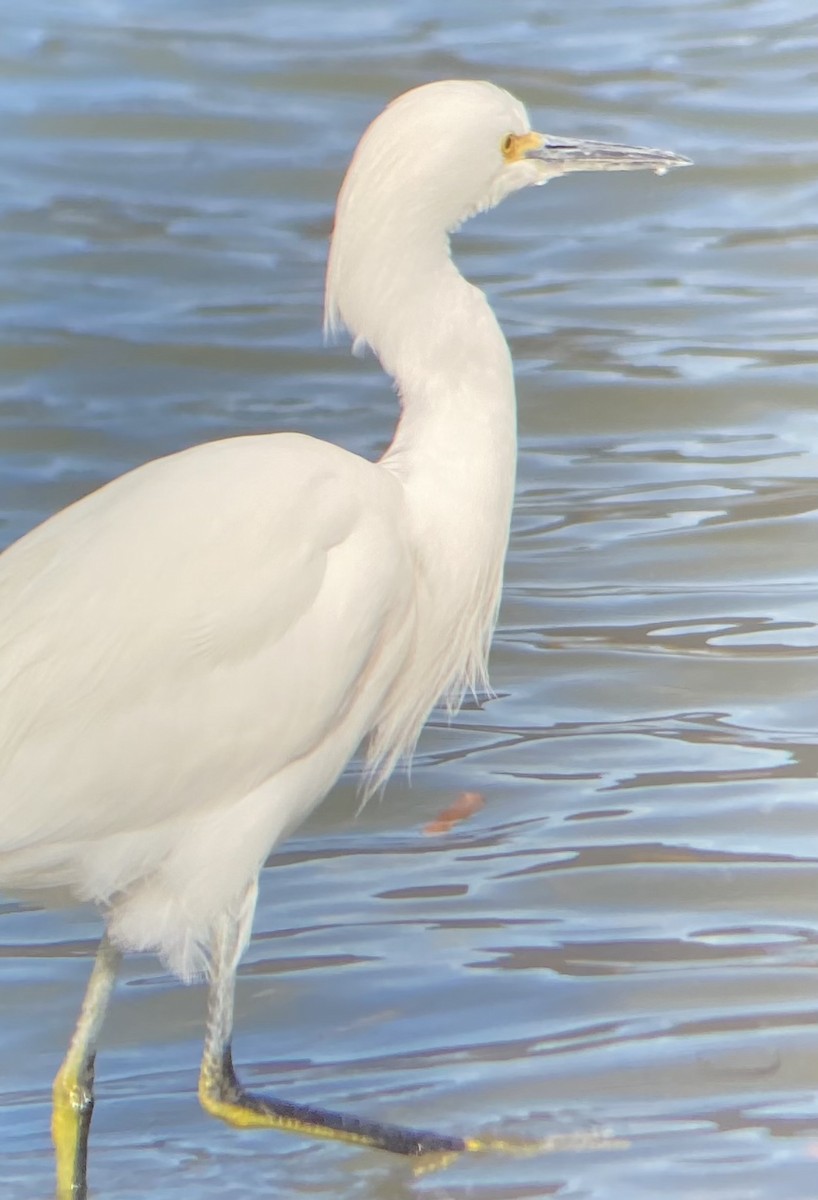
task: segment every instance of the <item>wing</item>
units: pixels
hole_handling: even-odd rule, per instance
[[[385,643],[410,637],[414,573],[403,533],[401,487],[387,471],[343,450],[301,435],[272,435],[210,443],[139,468],[58,514],[0,555],[0,878],[5,857],[31,845],[73,843],[139,830],[238,799],[331,737],[340,717],[365,688],[368,668]]]

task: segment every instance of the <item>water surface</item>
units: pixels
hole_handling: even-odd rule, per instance
[[[468,705],[450,726],[440,715],[423,737],[413,773],[358,815],[352,773],[307,826],[271,858],[238,994],[236,1057],[248,1083],[290,1096],[446,1130],[540,1137],[589,1134],[627,1145],[519,1158],[466,1159],[424,1177],[380,1154],[224,1129],[203,1117],[194,1101],[204,993],[179,987],[150,957],[129,959],[100,1052],[90,1182],[100,1200],[307,1196],[453,1200],[814,1197],[818,1147],[818,916],[815,817],[818,572],[817,529],[818,22],[812,5],[784,0],[601,1],[592,7],[534,0],[379,3],[105,0],[72,6],[35,0],[2,16],[0,190],[0,540],[6,543],[69,501],[141,461],[212,437],[294,427],[375,456],[389,437],[395,405],[376,364],[321,345],[322,272],[335,192],[357,135],[388,98],[417,82],[448,76],[488,77],[518,92],[547,131],[669,147],[697,161],[666,178],[577,176],[519,196],[471,224],[456,241],[461,268],[490,293],[518,361],[521,438],[519,496],[490,697]],[[42,912],[7,903],[0,922],[0,1177],[13,1200],[42,1200],[50,1194],[49,1089],[89,971],[99,926],[88,911]],[[423,827],[463,789],[484,793],[485,808],[447,836],[426,837]]]

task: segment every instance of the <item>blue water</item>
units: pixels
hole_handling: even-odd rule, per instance
[[[427,1176],[377,1153],[223,1128],[202,1115],[194,1098],[205,996],[180,987],[150,958],[128,960],[102,1041],[89,1175],[93,1195],[106,1200],[299,1196],[516,1200],[521,1197],[811,1199],[815,1192],[818,983],[815,816],[818,553],[816,549],[818,186],[818,19],[811,4],[778,1],[561,5],[552,0],[383,4],[99,0],[5,6],[0,61],[0,539],[6,543],[69,501],[136,463],[198,441],[249,431],[298,428],[375,456],[390,437],[394,400],[375,363],[321,344],[322,273],[335,193],[359,132],[389,98],[413,84],[440,77],[488,77],[520,94],[545,131],[668,147],[696,161],[666,178],[577,176],[516,197],[468,226],[456,243],[460,267],[492,297],[518,362],[521,439],[519,499],[492,676],[497,695],[467,706],[450,726],[440,714],[423,737],[413,772],[359,814],[352,775],[264,871],[256,934],[239,978],[235,1057],[247,1083],[287,1096],[447,1130],[554,1139],[540,1156],[465,1158]],[[11,897],[0,915],[0,1196],[30,1200],[50,1196],[49,1090],[88,976],[99,925],[91,912],[24,909]],[[486,807],[444,837],[426,837],[423,827],[462,790],[482,792]]]

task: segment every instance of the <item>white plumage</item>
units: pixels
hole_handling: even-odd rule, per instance
[[[383,471],[331,445],[297,435],[222,441],[148,464],[70,507],[0,557],[2,603],[0,718],[3,878],[39,887],[66,884],[79,896],[109,903],[112,933],[128,947],[155,947],[184,975],[197,967],[196,946],[206,942],[212,920],[244,888],[279,835],[304,816],[333,781],[365,732],[409,646],[414,617],[413,594],[394,594],[394,583],[412,573],[397,482]]]
[[[463,279],[449,257],[449,232],[518,188],[573,170],[665,169],[685,161],[665,152],[546,137],[532,132],[522,104],[488,83],[441,82],[407,93],[388,107],[363,136],[340,193],[327,278],[326,323],[369,345],[396,382],[402,412],[393,443],[377,464],[298,433],[248,437],[205,444],[136,469],[46,521],[0,556],[0,886],[64,890],[102,905],[107,929],[77,1029],[55,1085],[54,1133],[60,1198],[83,1196],[96,1038],[122,949],[154,949],[184,978],[203,968],[212,976],[200,1095],[207,1110],[240,1124],[260,1120],[294,1129],[292,1106],[246,1096],[234,1077],[230,1055],[234,971],[250,931],[259,869],[273,845],[319,803],[361,741],[366,741],[371,781],[381,781],[412,747],[433,704],[483,680],[501,589],[515,474],[515,402],[511,362],[505,341],[483,294]],[[351,1122],[337,1114],[302,1110],[296,1127],[409,1153],[470,1148],[464,1141]]]
[[[486,654],[499,596],[514,480],[514,397],[509,352],[483,295],[462,279],[449,259],[446,230],[464,218],[507,168],[499,149],[503,135],[527,130],[523,107],[489,84],[440,84],[409,95],[390,107],[364,138],[341,193],[327,288],[327,316],[370,344],[398,380],[403,414],[395,441],[379,464],[297,433],[239,438],[199,446],[134,470],[48,520],[0,556],[0,881],[6,886],[61,887],[106,906],[110,933],[125,949],[156,949],[182,977],[202,968],[215,917],[238,902],[275,842],[309,813],[368,734],[370,761],[379,779],[412,747],[433,703],[485,676]],[[470,175],[449,171],[447,127],[459,116],[468,118]],[[400,134],[408,106],[426,125],[427,159]],[[443,221],[433,186],[454,181]]]

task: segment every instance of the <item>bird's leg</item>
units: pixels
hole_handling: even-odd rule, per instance
[[[465,1151],[485,1148],[477,1139],[465,1139],[361,1119],[316,1107],[289,1102],[246,1091],[237,1079],[232,1063],[231,1042],[236,965],[235,934],[226,918],[211,949],[211,976],[205,1044],[199,1082],[199,1100],[207,1112],[238,1128],[266,1128],[376,1148],[407,1156],[434,1154],[443,1158]]]
[[[52,1133],[56,1165],[56,1200],[86,1200],[87,1143],[94,1103],[93,1089],[95,1056],[98,1037],[116,978],[122,953],[111,943],[106,934],[100,943],[77,1023],[64,1060],[55,1078],[53,1086]]]

